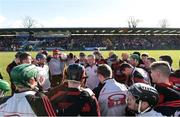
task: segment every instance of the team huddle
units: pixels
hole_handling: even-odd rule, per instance
[[[13,61],[6,68],[10,78],[11,86],[2,78],[0,81],[0,116],[180,116],[180,70],[173,70],[172,65],[173,61],[171,57],[167,55],[160,56],[158,61],[154,57],[149,57],[148,53],[140,54],[138,51],[131,54],[126,53],[122,53],[121,60],[112,50],[109,54],[108,58],[105,59],[102,55],[102,53],[99,49],[95,49],[93,53],[88,55],[82,52],[80,53],[78,57],[70,53],[68,55],[56,49],[57,50],[53,50],[53,55],[49,55],[45,49],[38,52],[34,59],[28,52],[17,52]],[[4,93],[11,90],[12,92],[11,96],[4,96]]]

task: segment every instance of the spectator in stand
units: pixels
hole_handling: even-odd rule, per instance
[[[107,45],[107,41],[103,39],[105,38],[109,38],[112,43],[113,49],[120,50],[127,50],[127,49],[131,50],[135,50],[145,49],[149,50],[153,49],[160,50],[164,49],[165,50],[172,49],[176,49],[174,50],[180,49],[179,44],[180,46],[180,36],[178,35],[130,35],[120,35],[122,36],[115,35],[111,36],[107,35],[81,35],[78,35],[67,37],[53,37],[55,36],[49,37],[36,37],[36,40],[40,42],[38,45],[39,48],[54,47],[58,47],[60,44],[62,48],[63,48],[67,50],[81,50],[87,47],[106,47]],[[15,36],[9,37],[11,36],[1,36],[0,39],[0,50],[6,51],[11,50],[17,50],[24,43],[21,43],[29,37],[23,37],[23,38],[18,36],[14,37]],[[33,38],[28,41],[35,39]]]
[[[102,116],[124,116],[125,114],[126,102],[125,104],[127,90],[126,86],[115,81],[116,80],[112,78],[112,69],[106,64],[101,64],[103,65],[99,65],[97,70],[98,76],[99,79],[102,84],[104,84],[104,85],[101,90],[99,94],[98,102],[99,102],[101,113]]]
[[[54,50],[53,51],[53,56],[49,62],[48,64],[50,71],[50,77],[51,87],[54,87],[60,85],[62,81],[64,67],[64,63],[63,66],[60,60],[60,51],[56,49]]]
[[[149,85],[142,83],[137,83],[133,84],[133,85],[129,87],[128,92],[127,101],[127,105],[129,109],[135,111],[136,114],[134,115],[139,116],[162,116],[162,114],[157,112],[153,109],[157,104],[159,99],[159,95],[156,89],[153,87]]]
[[[160,112],[164,115],[169,116],[173,116],[173,115],[176,111],[180,111],[179,109],[180,105],[180,89],[171,83],[169,79],[171,71],[170,65],[167,62],[163,61],[158,61],[151,64],[151,72],[152,82],[155,83],[154,87],[156,88],[160,96],[160,99],[158,104],[156,108],[154,109],[159,112]]]
[[[84,85],[92,90],[98,86],[99,82],[99,80],[97,74],[97,64],[95,62],[95,56],[92,54],[91,54],[87,56],[87,61],[88,65],[86,67],[86,73],[88,78],[86,79],[87,81],[86,80],[86,85]]]
[[[126,76],[126,79],[125,84],[128,86],[130,86],[134,84],[134,83],[138,83],[139,82],[148,84],[150,83],[149,74],[144,70],[140,68],[133,67],[133,66],[127,63],[123,63],[120,67],[120,71]]]

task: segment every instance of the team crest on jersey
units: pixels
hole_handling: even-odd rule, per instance
[[[43,85],[45,81],[45,76],[42,76],[42,75],[38,77],[38,83],[41,85]]]
[[[120,105],[125,104],[126,100],[126,96],[127,95],[123,94],[117,93],[119,94],[114,94],[109,96],[108,99],[108,106],[109,108]]]

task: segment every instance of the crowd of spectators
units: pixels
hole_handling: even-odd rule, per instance
[[[139,36],[123,36],[114,38],[112,42],[113,42],[114,47],[117,47],[114,49],[122,49],[124,50],[129,49],[127,50],[136,49],[146,49],[144,50],[148,49],[152,50],[161,49],[179,49],[178,45],[180,44],[180,39],[179,41],[180,36],[172,35],[152,35],[144,36],[146,35],[143,35]]]
[[[111,36],[103,36],[105,35],[100,36],[96,35],[90,36],[86,36],[82,35],[84,36],[73,36],[68,38],[60,39],[56,38],[52,40],[52,39],[47,40],[40,46],[51,47],[56,46],[60,46],[68,50],[83,50],[84,48],[91,47],[107,47],[107,49],[122,50],[143,49],[145,50],[148,49],[155,49],[153,50],[160,49],[179,49],[180,39],[179,41],[180,36],[172,35],[137,35],[129,35]]]
[[[15,50],[13,49],[18,48],[18,45],[16,40],[15,37],[0,37],[0,50]]]
[[[24,44],[25,44],[25,41],[26,43],[28,38],[26,37],[11,36],[0,36],[0,51],[14,51],[19,50],[20,47]]]
[[[60,47],[66,50],[85,50],[85,48],[92,47],[105,47],[110,50],[110,49],[119,50],[135,50],[133,49],[140,50],[154,50],[165,49],[163,50],[170,49],[180,49],[180,36],[178,35],[73,35],[75,36],[65,37],[33,37],[27,40],[30,41],[38,41],[39,43],[37,47],[41,48],[56,47]],[[1,36],[0,39],[0,50],[7,51],[5,50],[9,51],[18,50],[19,47],[25,46],[23,42],[22,38],[20,39],[14,36],[9,37],[7,36],[5,37]],[[25,38],[24,41],[26,40]]]

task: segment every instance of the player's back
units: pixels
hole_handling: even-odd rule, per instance
[[[85,90],[80,90],[76,88],[69,88],[65,86],[59,86],[57,87],[56,87],[50,91],[49,90],[48,94],[47,94],[52,103],[53,107],[57,113],[58,116],[79,116],[77,115],[86,116],[97,116],[99,115],[97,103],[96,98],[87,91]]]

